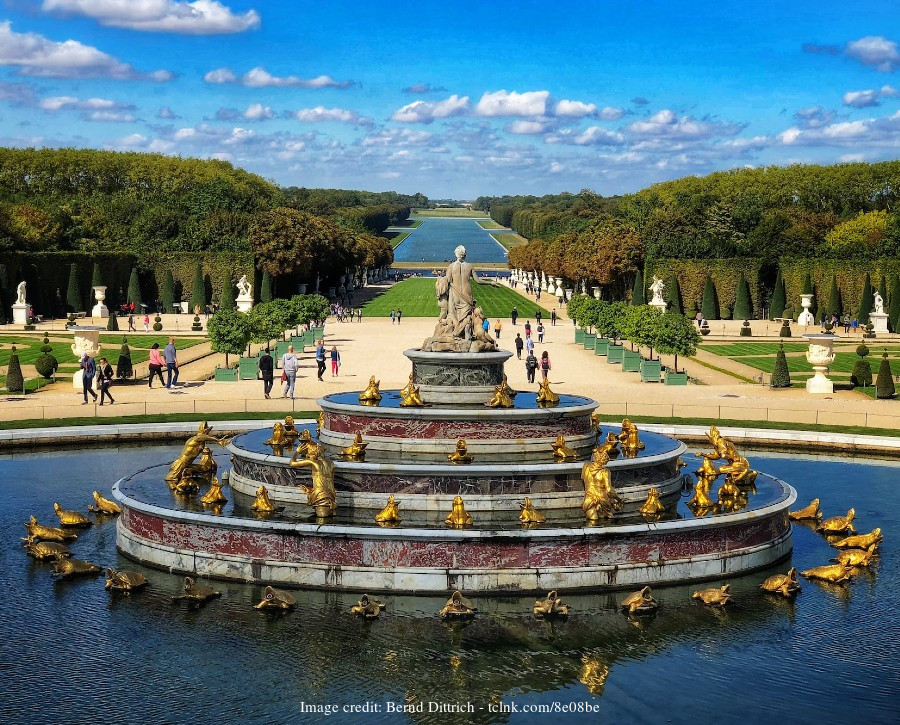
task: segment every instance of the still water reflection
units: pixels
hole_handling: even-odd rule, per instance
[[[894,594],[900,584],[894,538],[898,528],[898,465],[754,454],[751,462],[797,487],[801,504],[818,495],[828,516],[855,506],[860,531],[880,525],[887,537],[877,565],[849,586],[826,588],[802,580],[803,590],[794,604],[762,595],[757,588],[767,572],[731,581],[737,605],[724,613],[690,603],[688,586],[657,590],[662,611],[652,620],[632,622],[616,610],[623,594],[566,596],[574,611],[568,622],[551,625],[531,619],[533,597],[475,598],[480,615],[466,627],[447,626],[434,615],[445,600],[433,597],[384,597],[389,607],[380,620],[366,624],[348,615],[357,595],[299,591],[297,612],[276,618],[250,608],[262,595],[261,587],[216,581],[224,596],[198,611],[169,602],[180,586],[181,578],[138,566],[115,553],[115,521],[100,521],[71,545],[76,558],[143,571],[152,587],[131,597],[107,595],[101,578],[56,584],[47,565],[30,561],[17,544],[29,514],[53,524],[52,502],[84,511],[94,487],[105,491],[121,475],[176,456],[181,446],[78,450],[0,457],[3,544],[0,553],[0,722],[170,722],[176,720],[264,722],[321,720],[302,711],[310,705],[338,705],[328,722],[546,722],[548,717],[520,711],[534,705],[596,708],[596,714],[554,712],[552,722],[760,722],[787,718],[795,722],[892,722],[900,687]],[[801,569],[824,563],[835,553],[818,534],[796,526],[794,564]],[[472,704],[475,713],[458,715],[428,712],[429,702]],[[421,705],[424,712],[387,716],[387,703]],[[340,707],[370,703],[380,714],[341,712]],[[521,712],[490,713],[501,703]]]

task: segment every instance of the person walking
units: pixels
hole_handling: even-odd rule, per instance
[[[264,399],[270,399],[270,394],[273,386],[274,374],[274,366],[273,361],[268,346],[260,357],[258,363],[258,368],[263,382],[264,394]]]
[[[518,311],[516,306],[515,305],[512,309],[510,316],[511,317],[511,321],[513,326],[516,326],[516,324],[518,316]]]
[[[849,335],[850,331],[851,321],[848,313],[844,313],[843,320],[844,333]]]
[[[535,382],[535,374],[538,367],[538,359],[534,356],[533,351],[529,351],[525,361],[527,380],[530,384]]]
[[[390,314],[392,325],[395,324],[395,316],[396,314],[394,309],[391,309]]]
[[[357,309],[357,322],[361,324],[362,313],[362,309],[361,307]]]
[[[538,342],[541,343],[543,342],[544,334],[544,328],[543,323],[539,321],[536,329],[538,336]]]
[[[339,372],[340,364],[340,354],[336,346],[333,346],[330,352],[331,368],[331,372],[333,377],[337,377]]]
[[[177,352],[175,346],[175,338],[170,336],[168,345],[164,348],[163,355],[166,364],[167,374],[167,379],[166,388],[171,390],[177,383],[179,374],[177,360]]]
[[[519,333],[517,333],[516,337],[514,342],[517,356],[518,359],[521,359],[522,351],[524,347],[524,343]]]
[[[534,343],[533,339],[530,335],[525,338],[525,347],[528,355],[532,355],[534,351]]]
[[[132,311],[129,311],[128,316],[128,332],[137,332],[136,328],[134,324],[134,315]]]
[[[540,365],[543,380],[546,381],[548,377],[549,372],[551,369],[551,365],[549,357],[547,351],[543,351],[541,356]]]
[[[542,320],[542,313],[540,309],[537,309],[535,314],[536,320],[537,323],[540,324]]]
[[[153,343],[149,355],[149,372],[148,387],[152,388],[152,384],[154,375],[158,376],[161,385],[165,386],[162,374],[162,370],[165,365],[165,362],[159,350],[159,343]]]
[[[324,381],[323,377],[326,367],[326,357],[324,339],[320,339],[316,344],[315,358],[317,365],[317,377],[318,381]]]
[[[397,324],[399,325],[401,321],[402,317],[402,310],[403,309],[397,308]]]
[[[145,314],[143,323],[145,332],[149,332],[149,328],[150,322],[149,314]]]
[[[524,328],[525,330],[526,338],[530,338],[532,330],[530,320],[526,322]]]
[[[97,371],[96,364],[93,358],[89,355],[85,355],[81,365],[82,373],[83,395],[83,404],[88,404],[88,393],[92,396],[94,402],[96,402],[98,397],[92,388]]]
[[[113,370],[105,357],[100,359],[96,374],[99,387],[101,392],[99,405],[104,406],[104,399],[108,397],[110,405],[114,404],[115,402],[109,391],[110,386],[113,378]]]
[[[502,326],[501,322],[498,317],[494,325],[495,338],[498,340],[500,339],[500,334]]]
[[[554,308],[551,312],[551,326],[556,326],[557,316],[556,308]]]
[[[293,346],[291,345],[281,359],[282,375],[282,379],[285,384],[282,398],[288,398],[294,399],[294,390],[298,367],[298,361],[295,355]]]

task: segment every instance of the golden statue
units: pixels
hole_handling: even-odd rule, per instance
[[[45,526],[38,523],[35,517],[31,516],[29,522],[24,524],[28,537],[21,539],[27,543],[33,543],[37,541],[43,541],[64,542],[77,539],[77,535],[69,530],[61,528]]]
[[[622,609],[627,610],[627,614],[650,614],[656,611],[659,606],[658,601],[652,596],[652,592],[650,586],[645,586],[639,591],[631,594],[622,601],[620,605]]]
[[[563,462],[572,461],[577,458],[577,452],[566,445],[564,437],[562,435],[558,435],[555,442],[550,444],[553,452],[553,457],[556,462]]]
[[[264,445],[272,447],[273,451],[273,455],[280,456],[284,456],[284,447],[292,445],[293,441],[285,435],[284,423],[276,422],[273,427],[273,431],[272,435],[268,440],[264,441]]]
[[[810,520],[818,521],[823,517],[819,507],[820,505],[820,501],[817,497],[806,507],[802,509],[788,513],[789,519],[797,521]]]
[[[422,399],[420,393],[420,388],[415,386],[413,382],[413,373],[410,373],[408,384],[400,390],[401,402],[401,407],[423,407],[427,405]]]
[[[86,516],[76,511],[62,509],[59,503],[54,503],[53,508],[60,521],[61,526],[66,527],[86,528],[91,526],[93,522]]]
[[[703,456],[703,462],[698,470],[696,471],[697,481],[695,485],[693,497],[686,503],[690,508],[707,509],[712,506],[715,502],[709,497],[709,493],[711,485],[719,475],[719,471],[711,462],[710,458],[702,454],[696,454]]]
[[[768,593],[779,594],[786,598],[792,598],[802,590],[798,582],[797,569],[792,566],[786,574],[769,576],[759,587]]]
[[[721,505],[727,502],[734,502],[741,497],[741,491],[730,477],[726,476],[725,480],[718,491],[718,503]]]
[[[224,447],[229,442],[226,437],[220,438],[210,435],[212,428],[204,421],[199,424],[197,433],[186,441],[181,455],[174,461],[165,477],[166,482],[170,489],[174,490],[184,474],[189,474],[194,461],[201,452],[207,442],[215,442]]]
[[[200,482],[202,478],[185,473],[182,477],[176,484],[173,490],[177,495],[190,496],[197,494],[200,489]]]
[[[293,610],[296,605],[296,600],[294,596],[284,591],[267,586],[262,600],[253,607],[258,610],[288,611]]]
[[[546,516],[535,509],[531,500],[529,497],[525,497],[524,501],[519,503],[520,508],[522,509],[518,520],[523,524],[542,524],[546,522]]]
[[[418,390],[414,384],[414,377],[413,373],[409,373],[408,382],[406,386],[399,391],[401,398],[405,399],[410,396],[417,392]]]
[[[507,392],[507,386],[505,381],[495,387],[494,393],[492,397],[485,405],[492,408],[514,408],[514,402]]]
[[[256,498],[250,509],[258,513],[272,513],[278,510],[278,507],[273,504],[270,499],[266,487],[260,484],[256,492]]]
[[[875,528],[869,534],[849,536],[839,541],[832,543],[835,548],[844,549],[866,549],[873,545],[877,548],[883,540],[880,528]]]
[[[319,443],[310,442],[307,447],[307,458],[299,459],[296,451],[290,463],[291,468],[298,468],[309,467],[311,471],[312,487],[301,485],[301,489],[307,496],[307,504],[315,508],[316,515],[321,518],[332,517],[337,511],[334,481],[334,463],[325,453],[323,445]]]
[[[560,400],[559,396],[550,389],[549,380],[542,380],[539,386],[539,390],[535,401],[541,406],[550,406],[558,404]]]
[[[619,445],[619,439],[617,434],[613,432],[609,432],[604,442],[598,447],[607,455],[610,460],[617,458],[620,454]]]
[[[594,656],[582,655],[581,661],[582,665],[578,679],[592,695],[602,695],[606,681],[610,672],[611,667]]]
[[[820,566],[801,572],[802,576],[808,579],[825,581],[833,584],[837,584],[845,582],[851,579],[853,572],[852,567],[844,563]]]
[[[204,447],[199,462],[193,468],[196,474],[204,478],[207,484],[210,485],[218,469],[218,466],[213,457],[210,447]]]
[[[399,523],[402,520],[399,512],[399,504],[396,503],[394,495],[390,494],[388,499],[387,504],[375,517],[375,522],[382,525],[393,524]]]
[[[632,458],[636,457],[639,451],[645,449],[645,444],[640,441],[638,429],[629,419],[625,418],[622,422],[622,426],[621,433],[617,436],[618,440],[621,445],[621,449],[625,457]]]
[[[599,417],[596,413],[592,413],[590,416],[591,430],[599,436],[601,426]]]
[[[607,467],[608,456],[599,449],[595,447],[592,460],[583,464],[581,477],[584,485],[585,497],[582,504],[582,508],[589,523],[595,523],[602,518],[612,518],[615,512],[621,508],[622,503],[611,482],[611,473]]]
[[[852,524],[855,514],[855,508],[850,508],[846,516],[838,516],[832,517],[823,521],[816,527],[816,531],[821,533],[832,534],[849,533],[853,534],[857,533]]]
[[[451,463],[458,464],[466,464],[470,463],[475,459],[469,454],[468,454],[466,441],[463,439],[458,439],[454,453],[448,455],[448,459]]]
[[[377,618],[387,605],[375,598],[371,597],[367,594],[363,594],[357,604],[351,607],[351,613],[369,620]]]
[[[451,511],[445,519],[445,524],[453,527],[460,528],[466,526],[472,525],[473,521],[472,517],[465,509],[462,497],[457,495],[454,498]]]
[[[346,447],[341,450],[340,455],[344,460],[355,461],[360,462],[365,460],[365,450],[368,444],[364,442],[361,434],[357,432],[353,442],[350,446]]]
[[[53,574],[59,578],[67,578],[83,576],[95,576],[103,572],[102,568],[89,562],[68,558],[56,559],[53,565]]]
[[[324,411],[320,411],[316,423],[316,438],[320,437],[321,431],[324,426]]]
[[[130,571],[118,571],[112,568],[108,568],[105,586],[106,590],[111,590],[125,592],[137,591],[149,585],[148,581],[141,573]]]
[[[293,445],[294,442],[300,434],[300,431],[296,428],[294,418],[291,416],[286,416],[283,426],[283,435],[288,441],[288,445]]]
[[[570,610],[570,605],[563,603],[556,590],[550,591],[545,599],[535,601],[533,611],[534,616],[538,618],[545,618],[568,617]]]
[[[867,549],[850,549],[840,552],[837,557],[831,560],[843,565],[854,567],[868,567],[876,553],[877,545],[873,543]]]
[[[60,543],[44,541],[24,542],[24,544],[27,554],[40,561],[45,561],[51,559],[69,558],[72,554],[66,545]]]
[[[375,376],[371,375],[367,388],[359,395],[359,402],[364,403],[372,403],[376,404],[380,402],[382,398],[379,389],[380,381],[376,381]]]
[[[296,455],[303,457],[307,456],[309,445],[314,442],[308,429],[303,429],[300,433],[298,445],[296,451]]]
[[[757,472],[751,469],[748,460],[739,453],[733,443],[728,439],[723,437],[716,426],[712,424],[707,436],[714,449],[712,453],[703,453],[697,454],[712,460],[723,460],[728,462],[719,468],[719,472],[728,476],[732,484],[739,485],[753,485],[757,476]]]
[[[477,608],[473,606],[472,602],[466,598],[458,591],[454,591],[452,595],[440,612],[440,617],[459,618],[472,618],[477,611]]]
[[[211,587],[203,585],[197,585],[194,579],[190,577],[185,577],[184,582],[184,588],[182,594],[172,597],[173,601],[178,601],[183,600],[201,605],[204,604],[211,599],[216,598],[221,596],[221,592],[215,590]]]
[[[645,518],[658,517],[665,512],[665,508],[661,503],[658,489],[652,486],[648,491],[647,499],[641,507],[639,511]]]
[[[714,588],[696,591],[691,595],[691,599],[698,600],[706,605],[724,607],[725,605],[734,602],[729,592],[731,586],[727,584],[717,589]]]
[[[105,515],[117,515],[121,513],[121,509],[117,503],[103,497],[99,492],[95,490],[92,495],[96,506],[92,505],[88,505],[88,510],[96,514]]]
[[[227,503],[228,499],[224,495],[222,490],[221,483],[218,477],[213,477],[210,489],[200,500],[202,504],[212,506]]]

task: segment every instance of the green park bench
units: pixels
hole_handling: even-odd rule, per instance
[[[217,366],[214,372],[214,380],[217,382],[235,382],[238,380],[239,368],[223,368]]]
[[[623,350],[621,363],[623,372],[640,372],[640,367],[642,359],[641,354],[638,352],[627,350]]]
[[[640,364],[640,373],[642,382],[654,382],[659,383],[661,380],[661,364],[659,360],[642,360]]]
[[[622,345],[609,344],[607,354],[607,362],[611,364],[621,364],[622,362],[624,349]]]
[[[595,355],[600,356],[606,356],[608,352],[609,346],[609,342],[608,338],[600,337],[596,337],[595,342],[594,349]]]

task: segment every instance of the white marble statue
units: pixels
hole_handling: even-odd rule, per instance
[[[650,305],[666,304],[662,297],[665,286],[663,280],[654,275],[652,283],[649,288],[653,295]]]
[[[252,288],[245,275],[242,276],[236,285],[238,292],[239,298],[247,298],[251,296]]]
[[[21,305],[27,304],[26,301],[26,283],[27,282],[23,281],[18,284],[17,289],[17,297],[16,304]]]
[[[874,293],[874,312],[878,314],[884,314],[884,305],[883,298],[877,290]]]

